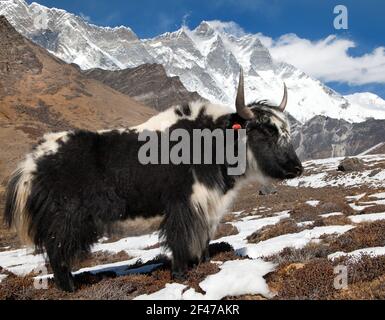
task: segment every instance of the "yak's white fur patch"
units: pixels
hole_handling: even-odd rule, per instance
[[[132,130],[136,130],[137,132],[141,132],[145,130],[154,131],[164,131],[172,126],[182,119],[186,119],[192,121],[196,119],[200,113],[203,108],[206,116],[211,116],[214,121],[222,116],[233,112],[230,108],[220,105],[210,103],[198,100],[189,104],[189,106],[191,113],[190,115],[185,115],[182,111],[182,116],[179,116],[176,112],[176,110],[181,110],[181,106],[175,106],[168,109],[154,116],[147,121],[140,125],[129,128]]]
[[[44,142],[43,142],[37,146],[34,152],[32,152],[32,155],[35,160],[47,155],[54,154],[58,151],[59,147],[59,143],[65,143],[68,141],[69,137],[70,131],[64,131],[66,132],[53,133],[49,133],[44,135],[43,138]]]
[[[260,183],[266,185],[270,184],[271,180],[263,174],[259,168],[254,156],[249,149],[247,153],[249,165],[245,175],[239,177],[233,189],[229,190],[225,195],[221,190],[214,188],[210,188],[198,181],[198,180],[194,175],[194,182],[192,190],[191,200],[190,200],[193,206],[198,212],[202,211],[209,225],[210,231],[210,236],[212,239],[215,234],[217,227],[221,220],[224,214],[226,214],[230,206],[240,190],[245,184],[256,180]]]
[[[222,217],[226,212],[229,206],[236,195],[235,189],[231,190],[225,195],[217,189],[211,189],[206,186],[195,179],[193,187],[193,191],[191,197],[191,202],[196,211],[203,213],[208,223],[210,231],[210,235],[211,239],[214,236],[217,226],[220,221]]]

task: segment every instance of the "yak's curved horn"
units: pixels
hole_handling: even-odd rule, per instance
[[[245,103],[244,84],[244,79],[243,70],[241,67],[240,71],[240,75],[238,88],[236,100],[236,109],[239,116],[245,120],[249,120],[255,117],[252,111],[247,107]]]
[[[284,84],[284,94],[281,104],[280,103],[279,109],[282,111],[284,111],[287,105],[288,100],[288,96],[287,87],[285,83]]]

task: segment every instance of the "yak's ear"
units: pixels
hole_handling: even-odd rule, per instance
[[[279,107],[279,109],[283,112],[285,109],[287,105],[288,100],[288,96],[287,87],[285,83],[284,84],[284,95],[281,103]]]
[[[238,87],[236,101],[236,109],[239,116],[245,120],[249,120],[254,118],[254,115],[252,111],[247,107],[245,103],[244,86],[244,79],[243,70],[241,66],[240,73],[239,83]]]

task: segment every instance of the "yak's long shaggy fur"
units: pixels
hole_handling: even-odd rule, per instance
[[[146,129],[159,133],[166,129],[182,128],[191,131],[195,129],[230,129],[235,122],[246,127],[246,121],[226,108],[201,102],[171,108],[137,127],[126,129],[96,132],[80,131],[47,134],[12,176],[8,186],[5,213],[6,222],[17,227],[24,238],[28,238],[39,248],[45,250],[50,261],[58,287],[71,292],[74,288],[71,272],[73,261],[85,252],[102,236],[108,225],[116,221],[141,217],[147,218],[163,214],[164,218],[161,228],[161,235],[173,254],[173,269],[175,276],[183,273],[189,265],[197,262],[207,254],[207,247],[218,222],[243,181],[252,176],[262,179],[266,176],[283,178],[284,172],[291,166],[261,164],[260,161],[273,161],[273,155],[269,154],[259,157],[257,147],[249,147],[247,170],[243,176],[237,177],[227,175],[227,165],[141,165],[138,161],[138,151],[144,142],[137,141],[139,132]],[[260,125],[272,126],[279,123],[280,127],[267,134],[250,126],[249,130],[257,132],[250,138],[255,143],[260,143],[261,150],[268,150],[268,144],[273,145],[278,138],[280,128],[286,128],[287,123],[274,112],[261,121]],[[256,116],[262,119],[263,111],[254,106]],[[298,165],[298,159],[291,155],[294,165]]]

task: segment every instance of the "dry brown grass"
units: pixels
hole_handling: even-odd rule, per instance
[[[322,299],[327,299],[334,294],[335,290],[333,285],[335,276],[333,272],[333,266],[331,262],[326,259],[316,259],[304,265],[283,265],[275,272],[267,276],[267,280],[270,287],[276,294],[275,299],[300,299],[298,300],[309,299],[315,300]]]
[[[347,225],[351,224],[351,220],[347,217],[344,215],[339,215],[339,216],[321,217],[319,217],[314,221],[313,226],[316,227],[324,226],[337,225]]]
[[[377,222],[365,223],[359,224],[357,227],[341,235],[335,239],[330,241],[330,245],[331,249],[335,251],[339,251],[350,252],[358,249],[370,247],[385,246],[385,221],[375,221]]]
[[[351,285],[345,290],[340,290],[334,294],[333,298],[340,300],[385,300],[385,275],[368,282],[362,282]]]
[[[74,265],[73,269],[78,269],[82,268],[89,267],[106,264],[113,263],[121,261],[125,261],[130,259],[133,258],[129,256],[125,251],[121,251],[117,253],[114,254],[107,251],[99,251],[88,255],[85,259],[80,260],[76,265]]]
[[[334,265],[345,265],[348,269],[348,283],[351,284],[362,282],[369,282],[374,280],[378,277],[385,275],[385,256],[372,257],[364,254],[358,259],[352,259],[347,257],[343,257],[339,259],[335,259],[333,262]]]
[[[271,238],[280,236],[284,234],[295,233],[299,232],[305,229],[305,227],[299,227],[296,222],[292,219],[288,218],[289,219],[284,219],[275,225],[263,227],[262,229],[258,230],[251,235],[247,237],[248,242],[255,243],[266,240]]]
[[[216,233],[214,237],[214,240],[224,237],[232,235],[235,235],[239,233],[238,229],[233,225],[229,223],[220,223],[216,231]]]
[[[329,245],[322,243],[311,243],[307,244],[304,248],[299,249],[291,248],[286,248],[279,253],[266,258],[266,260],[282,265],[284,264],[301,263],[306,263],[315,259],[323,258],[327,258],[328,255],[334,252]]]

